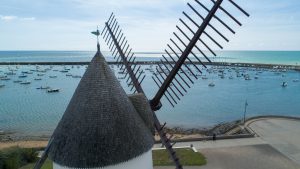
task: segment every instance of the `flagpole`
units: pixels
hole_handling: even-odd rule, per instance
[[[99,34],[97,34],[97,44],[99,44]],[[99,33],[98,26],[97,27],[97,33]]]

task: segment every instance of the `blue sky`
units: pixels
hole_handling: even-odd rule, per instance
[[[95,37],[89,33],[94,30],[98,24],[102,29],[111,12],[115,13],[134,51],[153,51],[162,52],[172,36],[172,32],[176,30],[175,26],[179,23],[178,18],[183,16],[181,12],[184,11],[191,13],[186,4],[188,2],[197,6],[193,0],[128,0],[126,1],[116,0],[10,0],[0,0],[0,50],[95,50]],[[246,18],[239,12],[235,10],[225,0],[224,7],[229,10],[233,9],[235,16],[243,23],[243,27],[238,27],[233,23],[230,25],[236,30],[237,34],[233,36],[223,28],[219,29],[230,38],[230,43],[226,44],[221,41],[226,50],[300,50],[300,0],[234,0],[251,14],[251,18]],[[206,4],[210,4],[209,0],[200,0]],[[103,50],[107,49],[101,40]]]

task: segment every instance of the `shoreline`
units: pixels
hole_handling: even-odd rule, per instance
[[[222,123],[214,126],[203,128],[195,128],[173,127],[165,127],[165,131],[167,132],[167,137],[172,137],[172,141],[178,141],[193,140],[197,139],[208,140],[212,137],[213,133],[217,134],[218,135],[223,135],[227,132],[226,131],[230,130],[238,125],[240,122],[239,120],[235,120],[227,123]],[[37,146],[43,145],[47,145],[48,140],[52,136],[41,135],[43,136],[22,136],[15,132],[7,132],[3,131],[1,132],[0,133],[0,150],[4,148],[7,148],[15,146],[19,146],[29,148],[33,148]],[[156,132],[154,136],[156,143],[160,142],[160,138]]]
[[[276,64],[256,63],[241,63],[221,62],[212,62],[214,63],[206,62],[202,62],[206,65],[219,66],[223,66],[242,67],[261,68],[272,69],[288,69],[300,71],[300,65],[295,66],[297,65],[281,64]],[[0,62],[0,65],[87,65],[91,62]],[[141,65],[151,65],[160,64],[161,62],[159,61],[137,61],[136,64]],[[119,63],[118,62],[110,61],[107,63],[115,65]],[[197,65],[201,65],[201,63],[199,62],[192,62]],[[174,64],[174,62],[169,62],[172,64]],[[167,64],[167,62],[163,62],[163,63]],[[185,63],[189,64],[191,63],[187,62]]]
[[[217,134],[217,139],[228,139],[247,138],[251,138],[257,136],[247,127],[242,127],[242,120],[236,120],[226,123],[222,123],[215,126],[209,129],[207,127],[206,129],[188,128],[175,127],[171,128],[165,128],[168,134],[167,135],[168,137],[172,137],[172,142],[180,142],[197,141],[201,141],[212,140],[213,138],[212,134],[215,133]],[[5,141],[1,140],[1,139],[5,134],[4,131],[0,132],[0,150],[12,147],[18,146],[24,148],[35,148],[46,147],[48,143],[49,137],[45,136],[35,137],[28,137],[18,140],[13,140]],[[286,116],[267,115],[265,116],[256,116],[247,118],[245,125],[247,126],[254,121],[265,119],[285,119],[296,120],[300,121],[300,117]],[[155,138],[155,142],[160,143],[158,135],[156,133]]]

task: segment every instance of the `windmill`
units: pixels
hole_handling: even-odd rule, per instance
[[[162,143],[166,148],[178,169],[182,167],[173,148],[174,143],[171,143],[171,138],[168,138],[164,130],[166,123],[162,125],[154,112],[161,108],[161,98],[164,96],[173,107],[179,102],[181,97],[187,92],[186,88],[190,88],[194,82],[192,78],[198,79],[195,72],[188,66],[190,65],[199,73],[203,73],[196,64],[200,64],[206,68],[204,61],[200,60],[196,53],[200,53],[205,58],[207,62],[212,63],[208,56],[203,50],[207,50],[216,57],[216,54],[202,38],[204,36],[222,50],[223,48],[206,30],[208,27],[224,40],[229,43],[229,39],[210,22],[213,18],[233,34],[235,34],[235,31],[219,17],[215,14],[219,11],[223,12],[228,17],[234,21],[237,25],[242,26],[242,25],[232,14],[222,7],[223,0],[211,0],[212,6],[210,9],[198,0],[195,0],[196,5],[200,6],[208,14],[204,16],[193,6],[189,3],[187,3],[188,6],[197,18],[194,19],[185,12],[182,13],[192,26],[182,19],[178,19],[187,31],[178,26],[175,26],[180,33],[181,34],[173,33],[178,42],[172,39],[170,39],[174,47],[168,44],[168,49],[164,50],[167,55],[168,56],[162,55],[163,60],[157,66],[156,71],[161,73],[154,74],[152,78],[155,83],[159,88],[153,99],[149,99],[149,103],[151,107],[154,118],[154,126],[161,139]],[[145,77],[141,71],[140,73],[141,66],[137,66],[134,55],[116,19],[114,14],[112,12],[101,34],[102,35],[118,64],[121,71],[126,72],[125,76],[128,86],[131,86],[131,91],[139,93],[144,93],[141,84]],[[236,8],[249,18],[250,15],[232,0],[227,0],[232,6]],[[204,48],[198,46],[199,42]],[[196,23],[200,20],[203,23]],[[192,28],[196,26],[196,30]],[[192,36],[188,36],[188,34],[192,34]],[[192,55],[194,59],[190,59]]]
[[[98,50],[81,81],[63,117],[50,140],[48,145],[41,158],[36,165],[34,169],[40,169],[49,154],[54,161],[56,168],[106,168],[106,166],[129,160],[124,152],[115,154],[116,149],[111,142],[104,140],[114,152],[110,152],[104,147],[108,152],[104,151],[96,152],[93,146],[98,148],[102,146],[95,140],[90,138],[96,136],[103,140],[100,134],[94,131],[99,129],[99,123],[94,123],[99,117],[109,120],[105,113],[107,112],[107,105],[101,102],[99,107],[99,100],[106,100],[97,95],[97,92],[102,95],[108,100],[115,99],[121,103],[116,106],[125,106],[123,114],[118,114],[119,112],[110,107],[115,115],[110,117],[126,126],[120,130],[132,128],[133,131],[127,130],[135,139],[129,140],[126,135],[116,137],[109,135],[114,132],[104,132],[114,139],[127,144],[136,141],[132,146],[138,146],[142,152],[127,152],[130,158],[138,157],[149,162],[149,149],[153,143],[149,137],[150,132],[153,125],[160,137],[163,145],[165,146],[177,169],[181,169],[182,166],[173,148],[174,144],[171,139],[164,130],[166,123],[162,125],[154,112],[162,107],[161,100],[163,95],[173,107],[177,104],[194,82],[194,79],[198,79],[197,74],[190,68],[190,64],[198,73],[202,73],[197,65],[200,64],[206,68],[205,62],[201,60],[196,54],[199,53],[209,62],[211,62],[208,56],[204,50],[209,50],[213,55],[217,55],[208,45],[203,36],[222,49],[223,48],[207,31],[207,26],[224,40],[228,42],[228,38],[221,33],[211,22],[213,18],[235,35],[235,31],[225,23],[222,19],[217,16],[218,11],[222,12],[236,23],[241,26],[241,23],[222,6],[223,0],[211,0],[211,8],[207,7],[198,0],[195,0],[196,5],[204,10],[206,14],[202,14],[193,6],[189,2],[187,5],[198,19],[191,19],[193,18],[184,11],[183,14],[193,26],[189,26],[187,22],[182,19],[180,21],[185,29],[176,26],[180,34],[173,33],[179,44],[174,40],[170,39],[173,45],[166,45],[169,47],[165,51],[168,56],[162,56],[163,60],[157,66],[157,73],[152,78],[159,89],[152,99],[147,99],[141,84],[146,77],[140,67],[136,62],[136,58],[117,21],[114,14],[111,14],[101,34],[105,40],[118,64],[121,71],[125,73],[125,79],[132,92],[138,94],[127,98],[122,90],[116,82],[101,53],[99,44],[97,44]],[[245,11],[232,0],[226,0],[233,6],[247,16],[250,15]],[[101,85],[110,90],[104,91],[96,85]],[[116,119],[119,115],[124,118],[126,123],[122,120]],[[93,123],[85,123],[79,120],[92,121]],[[92,155],[97,155],[101,152],[102,156],[93,157]],[[130,123],[139,124],[133,128]],[[99,112],[96,108],[101,109],[101,114],[97,115]],[[119,100],[120,95],[125,100]],[[126,119],[133,120],[127,123]],[[202,23],[196,23],[199,19]],[[96,109],[90,109],[91,105]],[[87,155],[83,157],[79,155],[85,154]],[[102,160],[105,164],[99,164]],[[93,34],[99,35],[98,31]],[[100,125],[101,129],[106,126]],[[111,94],[119,97],[112,97]],[[200,43],[203,47],[198,47]],[[95,135],[85,133],[90,132]],[[96,92],[89,91],[94,89]],[[77,127],[82,125],[84,128]],[[67,167],[59,166],[62,164]],[[112,130],[110,127],[106,130]]]

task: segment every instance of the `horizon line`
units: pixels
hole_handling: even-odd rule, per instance
[[[96,52],[96,50],[0,50],[0,52]],[[215,52],[300,52],[300,50],[253,50],[249,49],[251,50],[215,50]],[[166,54],[165,52],[151,51],[137,51],[132,53],[139,54]],[[107,52],[109,53],[111,51],[107,51],[105,50],[101,52]],[[203,51],[205,52],[209,52],[208,49],[207,51]],[[178,53],[180,53],[179,51]]]

